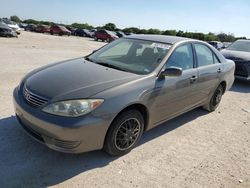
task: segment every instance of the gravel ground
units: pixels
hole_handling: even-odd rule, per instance
[[[159,126],[145,134],[139,146],[127,155],[119,158],[110,157],[100,150],[79,155],[66,154],[53,151],[35,141],[26,135],[15,118],[12,102],[12,92],[24,75],[33,69],[52,62],[83,56],[105,44],[85,38],[53,36],[26,32],[22,32],[20,38],[0,38],[0,149],[0,187],[88,187],[211,187],[250,187],[250,83],[242,82],[236,82],[231,90],[225,94],[218,110],[210,114],[200,109],[194,110]]]

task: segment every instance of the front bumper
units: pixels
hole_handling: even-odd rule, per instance
[[[70,118],[51,115],[43,112],[38,108],[34,108],[25,102],[23,97],[21,93],[17,87],[13,94],[13,99],[16,115],[18,120],[26,132],[31,136],[40,142],[55,150],[68,153],[80,153],[95,150],[102,149],[104,144],[105,136],[112,119],[110,116],[102,116],[94,117],[91,113],[86,115],[82,117],[74,118]]]
[[[247,62],[235,61],[236,67],[235,72],[235,76],[237,79],[244,80],[250,80],[250,62]]]

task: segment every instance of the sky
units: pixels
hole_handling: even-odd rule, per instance
[[[162,30],[167,30],[171,29],[195,32],[202,32],[206,33],[210,32],[217,33],[223,32],[228,33],[232,33],[236,36],[245,36],[250,38],[250,0],[123,0],[125,1],[109,0],[104,1],[98,0],[14,0],[0,0],[0,17],[8,17],[12,15],[16,15],[23,19],[33,18],[33,19],[53,21],[59,23],[70,24],[74,22],[87,23],[96,26],[103,25],[110,22],[115,23],[119,28],[132,27],[132,26],[146,29],[155,28]]]

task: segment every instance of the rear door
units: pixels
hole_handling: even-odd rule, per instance
[[[223,66],[216,55],[209,46],[206,45],[202,43],[193,43],[196,56],[197,66],[198,70],[197,91],[198,92],[199,92],[197,96],[199,101],[203,101],[207,100],[211,93],[213,93],[216,88],[219,84],[220,80],[220,75],[223,70]]]

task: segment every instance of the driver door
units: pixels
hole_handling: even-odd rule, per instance
[[[168,119],[183,112],[192,107],[196,105],[197,102],[196,97],[197,93],[196,89],[197,85],[198,71],[196,67],[195,69],[194,62],[194,58],[192,45],[189,43],[176,48],[176,49],[172,54],[165,65],[165,68],[172,67],[178,67],[182,68],[183,72],[181,76],[175,77],[166,77],[162,79],[159,78],[156,80],[154,92],[155,99],[154,99],[152,111],[153,115],[152,117],[155,124]]]

